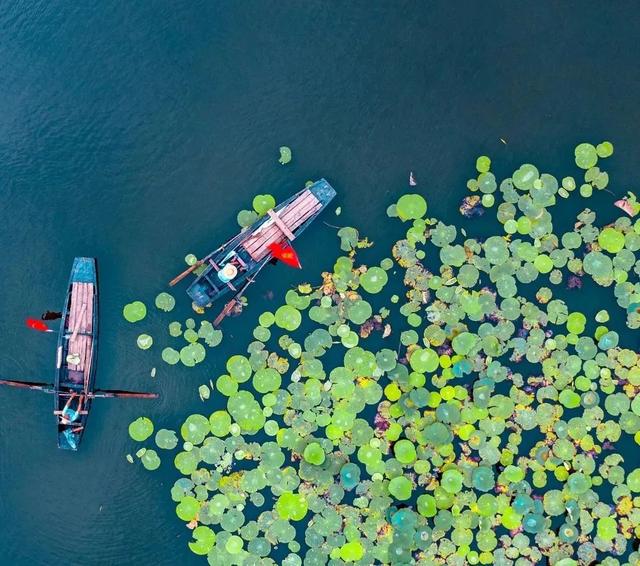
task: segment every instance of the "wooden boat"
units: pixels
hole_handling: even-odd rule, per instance
[[[121,391],[94,391],[94,386],[97,363],[98,333],[98,294],[96,262],[94,258],[76,257],[73,264],[62,314],[56,352],[56,366],[53,386],[42,383],[6,380],[0,380],[0,384],[36,390],[53,394],[54,400],[54,415],[56,419],[58,448],[76,451],[82,439],[93,398],[125,397],[156,398],[158,394]]]
[[[96,265],[94,258],[77,257],[74,261],[68,287],[61,321],[56,354],[56,366],[54,386],[54,413],[57,425],[58,448],[76,450],[81,441],[92,400],[87,394],[93,391],[97,363],[98,323],[98,295]],[[78,415],[72,422],[64,414],[65,405]]]
[[[280,244],[293,241],[306,229],[333,199],[337,193],[324,178],[297,193],[270,211],[247,229],[241,232],[225,244],[199,261],[169,283],[173,285],[189,273],[202,265],[206,266],[188,288],[187,292],[197,306],[202,307],[208,306],[230,292],[236,294],[236,298],[242,294],[247,285],[253,282],[257,273],[273,258],[269,248],[270,244]]]

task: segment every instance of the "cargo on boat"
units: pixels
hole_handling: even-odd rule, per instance
[[[198,262],[198,267],[204,264],[205,268],[188,288],[187,292],[197,306],[206,307],[229,293],[240,293],[244,286],[252,282],[252,278],[273,257],[270,247],[274,244],[290,243],[305,230],[334,198],[337,193],[325,179],[321,179],[297,193],[276,207],[228,242]],[[181,279],[180,275],[172,284]]]

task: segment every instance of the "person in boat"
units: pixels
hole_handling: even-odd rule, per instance
[[[41,319],[44,320],[56,320],[61,318],[62,317],[62,313],[60,312],[47,310],[46,312],[41,315]]]
[[[84,397],[85,396],[73,393],[69,398],[63,408],[60,416],[61,424],[70,425],[77,421],[80,415],[82,408]],[[71,406],[77,398],[77,405],[76,409],[72,409]]]

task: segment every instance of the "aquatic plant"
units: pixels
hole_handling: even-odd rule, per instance
[[[526,163],[499,183],[491,171],[491,159],[480,156],[468,189],[483,194],[477,206],[493,208],[502,231],[479,239],[467,235],[476,220],[461,228],[427,217],[427,201],[419,194],[402,195],[387,212],[405,223],[406,236],[392,246],[393,262],[385,257],[378,266],[357,265],[358,233],[344,227],[338,234],[343,253],[315,285],[303,284],[286,293],[284,304],[260,315],[246,352],[232,355],[203,400],[203,414],[190,415],[182,426],[175,466],[182,475],[170,490],[178,517],[193,529],[192,552],[206,556],[210,564],[303,564],[340,564],[533,564],[548,561],[555,565],[637,563],[640,556],[631,543],[640,536],[640,469],[632,455],[615,449],[623,437],[640,445],[640,355],[626,346],[615,325],[640,326],[640,292],[636,254],[640,248],[640,223],[623,217],[599,227],[591,210],[581,211],[567,232],[552,214],[557,198],[569,198],[578,185],[572,177],[557,178]],[[605,187],[603,171],[593,169],[614,152],[611,143],[581,144],[575,150],[576,165],[585,171],[584,197]],[[586,303],[568,289],[571,276],[613,296],[619,307],[614,313]],[[143,442],[154,430],[140,418],[129,427],[133,439]],[[161,443],[169,448],[173,437],[163,432]],[[158,460],[143,453],[152,468]]]
[[[292,157],[292,153],[290,148],[286,146],[281,146],[279,149],[280,154],[279,163],[285,165],[283,164],[287,164],[291,161]]]

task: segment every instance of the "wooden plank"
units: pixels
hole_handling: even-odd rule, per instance
[[[281,218],[275,213],[271,210],[268,210],[268,214],[275,224],[291,242],[295,239],[295,235],[293,233]]]
[[[272,224],[258,231],[254,237],[247,240],[243,245],[254,260],[259,261],[266,256],[269,252],[268,248],[269,244],[282,241],[284,238],[282,233],[277,226]],[[298,208],[292,211],[287,206],[287,216],[282,216],[288,219],[293,218],[293,221],[287,220],[288,225],[298,227],[312,217],[321,206],[318,200],[313,197],[302,210]]]

